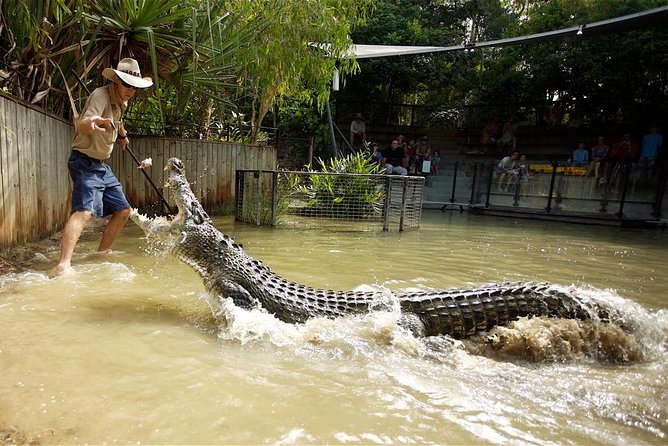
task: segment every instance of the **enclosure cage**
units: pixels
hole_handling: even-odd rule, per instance
[[[376,231],[400,231],[419,229],[422,210],[422,195],[425,179],[419,176],[378,175],[296,171],[236,170],[236,220],[259,225],[269,225],[277,227],[330,227],[345,230]]]

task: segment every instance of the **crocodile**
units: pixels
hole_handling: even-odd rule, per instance
[[[387,301],[387,294],[381,290],[363,291],[345,291],[320,289],[293,282],[275,273],[266,265],[246,253],[233,237],[218,230],[193,193],[186,178],[184,164],[179,158],[169,158],[165,168],[168,173],[166,184],[178,208],[177,216],[170,217],[148,217],[133,209],[130,217],[151,239],[173,240],[167,245],[170,253],[194,269],[202,279],[207,290],[222,298],[231,298],[235,305],[246,309],[260,308],[287,323],[302,323],[311,318],[320,317],[333,318],[374,311]],[[609,311],[599,304],[579,298],[569,289],[546,283],[512,283],[506,282],[463,289],[394,293],[394,304],[399,310],[399,324],[416,335],[425,336],[446,335],[456,339],[462,339],[524,317],[540,316],[586,320],[593,319],[609,320]]]

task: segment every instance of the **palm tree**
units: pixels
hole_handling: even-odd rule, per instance
[[[223,1],[200,2],[195,0],[93,0],[48,1],[0,0],[0,35],[2,67],[0,84],[16,96],[34,103],[46,101],[48,108],[62,115],[68,115],[68,101],[73,107],[77,99],[84,98],[89,87],[101,81],[100,74],[104,67],[113,66],[124,57],[132,57],[138,60],[143,73],[150,73],[154,80],[156,101],[143,106],[152,114],[157,110],[160,127],[164,127],[162,108],[164,94],[174,110],[186,110],[185,105],[206,98],[210,109],[213,103],[230,105],[226,91],[235,87],[234,66],[231,56],[241,42],[250,35],[248,29],[244,34],[234,30],[233,19],[224,12]]]

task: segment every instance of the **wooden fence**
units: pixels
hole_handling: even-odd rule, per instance
[[[15,98],[0,93],[0,193],[2,197],[0,204],[0,246],[9,246],[41,239],[49,236],[63,227],[70,213],[71,183],[67,168],[73,129],[69,122]],[[131,136],[131,150],[140,159],[151,157],[154,165],[146,171],[159,189],[164,185],[164,163],[171,157],[178,157],[185,163],[187,175],[194,191],[208,212],[214,212],[234,202],[235,169],[276,169],[276,149],[271,146],[237,144],[214,141],[186,140],[152,137]],[[160,206],[160,199],[130,156],[117,148],[108,162],[121,182],[131,205],[135,207]]]
[[[72,126],[67,122],[9,96],[0,95],[0,191],[2,198],[0,205],[0,246],[13,245],[46,237],[62,227],[69,213],[70,181],[67,169],[67,162],[72,135]]]

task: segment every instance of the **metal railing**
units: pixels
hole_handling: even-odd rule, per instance
[[[597,175],[587,167],[577,166],[564,162],[557,162],[529,165],[523,170],[518,169],[509,175],[499,175],[494,171],[498,161],[474,160],[465,160],[443,164],[439,175],[427,176],[424,200],[425,205],[439,205],[443,208],[451,205],[483,207],[487,208],[498,207],[522,210],[530,209],[539,212],[636,220],[659,220],[663,212],[667,173],[664,167],[635,163],[619,163],[602,165]]]

